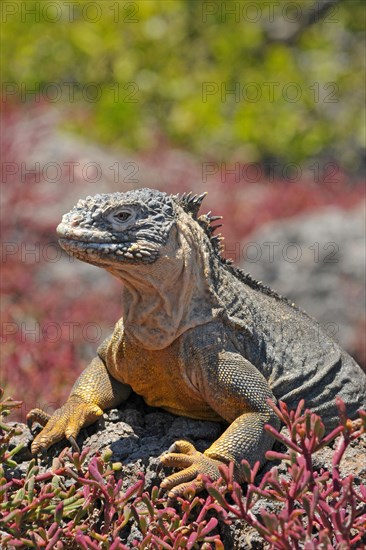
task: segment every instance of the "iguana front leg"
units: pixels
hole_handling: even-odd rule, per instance
[[[45,427],[37,436],[32,443],[31,450],[34,455],[40,452],[45,453],[48,447],[65,438],[69,440],[73,447],[77,449],[75,440],[81,428],[90,425],[100,417],[105,409],[114,407],[126,400],[131,391],[130,387],[119,382],[110,376],[102,360],[98,357],[93,359],[89,365],[82,373],[74,384],[67,402],[60,408],[55,411],[51,417],[40,409],[33,409],[26,415],[29,427],[36,421],[40,422]]]
[[[177,441],[161,459],[163,464],[170,467],[184,468],[183,470],[173,474],[164,480],[160,486],[169,491],[169,496],[181,495],[197,476],[202,473],[216,479],[220,478],[219,465],[233,461],[235,466],[234,473],[238,482],[243,482],[243,471],[240,460],[245,459],[252,465],[258,460],[263,464],[265,457],[265,452],[272,447],[273,439],[264,429],[266,423],[278,428],[281,423],[267,403],[268,398],[276,401],[263,375],[248,361],[239,354],[231,351],[225,351],[218,354],[210,353],[200,359],[198,389],[212,408],[223,418],[231,423],[223,435],[203,453],[198,452],[191,443],[183,441]],[[194,481],[198,491],[203,485],[201,481]]]

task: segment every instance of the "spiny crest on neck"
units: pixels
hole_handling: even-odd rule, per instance
[[[260,281],[253,279],[249,273],[246,273],[239,268],[233,265],[233,260],[224,258],[222,255],[224,249],[223,242],[224,239],[221,234],[213,235],[214,231],[221,227],[223,224],[212,225],[213,221],[221,220],[223,216],[212,216],[211,211],[206,214],[198,216],[199,210],[203,200],[207,194],[207,191],[199,195],[189,192],[182,195],[171,195],[171,197],[178,205],[182,207],[184,211],[191,215],[194,220],[202,227],[209,238],[212,245],[213,249],[221,264],[228,268],[237,278],[252,288],[281,301],[288,303],[292,307],[298,309],[296,305]]]
[[[209,238],[212,244],[214,251],[220,259],[223,264],[231,264],[232,260],[223,258],[221,254],[223,251],[223,241],[224,239],[221,234],[215,235],[213,233],[223,225],[221,224],[212,225],[213,221],[222,220],[222,216],[212,216],[211,211],[206,214],[198,216],[199,211],[204,198],[207,194],[207,191],[199,195],[189,192],[182,195],[177,195],[171,196],[176,203],[183,208],[184,211],[191,215],[194,220],[202,227]]]

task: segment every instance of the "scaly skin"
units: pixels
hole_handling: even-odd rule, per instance
[[[351,418],[366,402],[366,377],[359,366],[324,333],[316,322],[288,301],[221,258],[219,240],[213,236],[212,220],[218,219],[208,215],[197,217],[203,196],[170,196],[155,190],[143,189],[122,194],[98,195],[79,202],[63,219],[58,228],[61,246],[70,254],[84,261],[106,269],[124,283],[122,298],[124,317],[117,322],[113,334],[98,348],[98,355],[77,380],[66,403],[50,418],[37,408],[29,413],[29,424],[37,420],[45,427],[32,443],[32,453],[45,452],[48,447],[66,436],[75,448],[75,439],[81,428],[95,421],[106,409],[120,405],[132,391],[142,395],[148,405],[160,407],[175,414],[198,419],[226,420],[228,428],[204,453],[200,453],[187,441],[177,441],[161,459],[163,464],[181,470],[166,478],[161,485],[172,497],[182,493],[195,482],[196,491],[202,487],[199,473],[218,479],[220,464],[234,462],[236,480],[243,481],[241,459],[264,462],[266,452],[274,442],[264,429],[266,423],[279,429],[279,422],[267,400],[283,399],[292,408],[303,397],[310,408],[321,414],[328,430],[338,421],[334,398],[339,394],[344,400]]]

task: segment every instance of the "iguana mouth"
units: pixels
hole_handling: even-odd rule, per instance
[[[61,222],[57,227],[56,231],[58,235],[60,244],[61,244],[61,241],[72,242],[76,246],[83,243],[91,244],[101,244],[106,246],[109,244],[108,237],[108,233],[100,231],[96,231],[76,226],[75,228],[72,224],[68,224]]]
[[[61,247],[68,250],[71,249],[85,250],[87,253],[89,248],[91,253],[97,250],[103,253],[115,252],[121,248],[121,245],[113,243],[113,244],[106,242],[91,242],[86,240],[67,238],[64,237],[58,240]],[[123,247],[127,249],[128,245]]]
[[[123,243],[93,242],[73,239],[64,237],[59,239],[60,246],[69,254],[83,256],[86,261],[89,256],[91,260],[97,258],[102,258],[109,255],[118,257],[118,260],[124,260],[129,261],[136,260],[150,262],[155,261],[156,257],[156,252],[145,248],[141,248],[133,243]]]

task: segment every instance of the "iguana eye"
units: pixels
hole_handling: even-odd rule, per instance
[[[113,215],[114,219],[115,219],[119,222],[123,222],[128,220],[131,217],[131,213],[127,211],[119,211]]]

